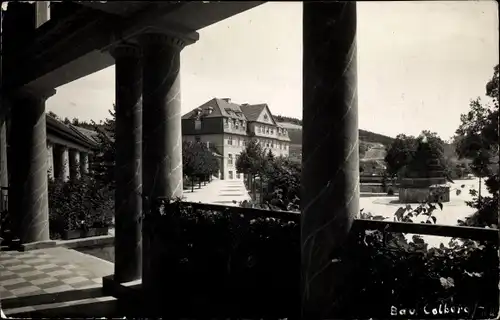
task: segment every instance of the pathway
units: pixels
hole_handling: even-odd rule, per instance
[[[250,198],[244,184],[243,180],[220,180],[215,178],[210,183],[200,189],[195,189],[193,193],[189,190],[184,190],[183,197],[184,195],[184,201],[191,202],[197,202],[233,206],[239,205],[239,202],[246,200],[250,200]]]

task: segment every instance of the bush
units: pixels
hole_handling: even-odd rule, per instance
[[[65,231],[95,228],[109,227],[112,223],[114,211],[114,201],[113,192],[107,187],[92,177],[86,176],[77,180],[72,180],[67,182],[49,179],[49,222],[51,237],[53,239],[60,238]]]
[[[179,308],[176,312],[184,316],[193,316],[188,310],[197,310],[201,315],[251,317],[279,316],[291,318],[299,312],[297,308],[300,304],[300,224],[272,217],[272,212],[266,217],[256,219],[245,215],[248,211],[238,207],[219,211],[202,209],[202,205],[194,207],[177,201],[146,217],[144,226],[151,242],[150,250],[156,254],[151,266],[156,288],[160,290],[168,286],[172,295],[167,297],[157,296],[155,303],[160,307],[168,301]],[[430,318],[422,312],[423,306],[438,307],[439,303],[466,306],[472,311],[475,303],[487,309],[477,311],[476,315],[494,310],[498,304],[498,260],[496,247],[475,241],[465,241],[462,245],[453,238],[449,247],[429,248],[419,236],[407,241],[401,233],[383,234],[377,231],[357,230],[355,221],[353,232],[340,258],[350,272],[349,279],[338,302],[336,311],[343,316],[366,318],[377,316],[388,317],[392,306],[418,309],[423,318]],[[408,214],[404,217],[398,209],[398,221],[407,221]]]
[[[166,206],[161,214],[147,216],[144,222],[145,234],[151,234],[151,252],[158,254],[151,265],[157,289],[168,287],[173,296],[163,297],[156,304],[160,307],[166,303],[180,308],[176,311],[185,317],[190,312],[198,312],[196,316],[243,316],[251,318],[265,315],[287,317],[298,314],[300,303],[299,283],[300,275],[300,232],[298,223],[271,218],[250,219],[243,215],[198,209],[178,201]]]

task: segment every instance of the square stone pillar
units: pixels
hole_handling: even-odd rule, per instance
[[[356,44],[356,2],[303,2],[303,130],[301,210],[302,302],[302,319],[330,319],[337,318],[333,312],[336,302],[342,293],[341,287],[356,279],[347,279],[343,264],[337,258],[350,230],[353,220],[359,214],[359,173]]]
[[[86,152],[80,152],[80,172],[82,175],[86,175],[89,174],[89,154]]]
[[[142,275],[142,164],[142,72],[139,47],[126,44],[122,44],[113,49],[112,53],[115,59],[116,115],[115,141],[116,145],[116,157],[115,224],[115,267],[114,280],[119,283],[127,282],[140,279]]]
[[[15,160],[11,162],[12,167],[11,192],[9,196],[9,204],[14,222],[16,232],[22,244],[44,241],[49,241],[48,206],[47,163],[45,102],[48,97],[54,94],[55,90],[49,94],[26,92],[21,93],[15,97],[12,109],[12,135],[16,138],[12,146],[12,155]]]
[[[54,150],[53,149],[53,145],[51,142],[47,141],[47,169],[48,175],[50,179],[54,179],[54,158],[53,154]]]
[[[74,149],[70,149],[69,152],[69,161],[70,179],[72,180],[76,180],[80,178],[80,155],[79,151]]]

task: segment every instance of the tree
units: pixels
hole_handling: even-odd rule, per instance
[[[246,175],[247,179],[247,185],[251,190],[255,197],[256,193],[255,188],[255,179],[256,175],[262,174],[266,170],[264,166],[265,162],[265,154],[263,149],[259,142],[255,138],[251,138],[246,147],[240,154],[236,162],[236,169],[238,173],[242,173]]]
[[[201,181],[207,181],[211,175],[217,174],[220,169],[218,160],[213,151],[204,143],[200,142],[184,141],[182,147],[183,174],[191,179],[192,192],[194,188],[194,180],[197,179],[201,185]]]
[[[262,166],[264,162],[264,152],[261,145],[257,141],[256,139],[251,139],[248,143],[245,149],[241,152],[239,157],[236,162],[236,166],[237,172],[249,175],[256,175],[262,172]]]
[[[115,109],[115,105],[113,105],[113,110],[109,110],[110,118],[106,118],[105,121],[97,124],[92,120],[92,125],[97,133],[96,139],[98,144],[98,150],[92,159],[93,167],[93,171],[97,179],[109,186],[113,188],[115,181],[115,174],[114,170],[115,166],[115,157],[116,153],[115,142],[115,124],[116,118]]]
[[[54,112],[50,111],[46,114],[48,115],[55,119],[59,119],[58,120],[60,119]]]
[[[447,162],[444,155],[444,141],[435,133],[424,129],[419,137],[409,136],[402,134],[398,135],[387,149],[385,160],[387,167],[388,174],[392,177],[397,175],[409,177],[430,177],[437,174],[446,176],[449,170]]]
[[[398,175],[402,169],[410,163],[414,156],[417,144],[416,138],[412,136],[408,136],[404,134],[399,134],[391,144],[386,149],[386,155],[384,159],[387,165],[387,172],[390,176],[394,177]]]
[[[472,190],[471,195],[476,196],[475,199],[467,204],[478,210],[464,221],[458,222],[462,224],[476,226],[489,226],[498,224],[498,202],[499,186],[498,167],[493,170],[493,163],[498,162],[499,146],[498,120],[499,114],[498,96],[499,92],[499,64],[494,69],[493,76],[486,85],[486,95],[491,98],[491,102],[485,102],[479,97],[470,102],[470,109],[468,113],[462,114],[460,118],[461,122],[455,134],[454,140],[456,145],[456,152],[460,159],[464,158],[472,160],[470,168],[473,173],[480,178],[480,184],[482,178],[486,178],[485,185],[492,196],[483,197],[480,192]]]

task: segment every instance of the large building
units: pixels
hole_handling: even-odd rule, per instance
[[[253,137],[261,144],[266,151],[271,150],[274,155],[287,157],[289,153],[290,141],[287,130],[274,120],[267,104],[259,104],[255,105],[234,103],[228,98],[222,99],[214,98],[186,114],[182,118],[182,135],[184,141],[197,141],[206,142],[222,156],[221,167],[221,179],[243,179],[242,175],[236,172],[236,160],[248,141]]]

